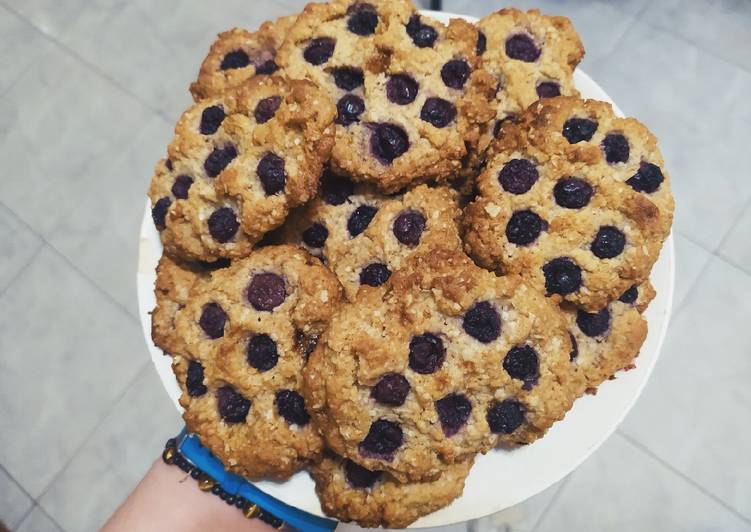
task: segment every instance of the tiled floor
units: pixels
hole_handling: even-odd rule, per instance
[[[152,165],[163,151],[175,119],[189,99],[185,90],[214,34],[232,25],[255,26],[264,19],[300,9],[300,0],[271,2],[178,0],[0,0],[0,249],[0,518],[14,531],[95,531],[156,457],[161,441],[175,432],[181,423],[150,366],[137,320],[134,280],[137,229]],[[751,115],[751,3],[747,0],[613,0],[609,1],[525,0],[520,5],[571,16],[589,50],[582,66],[631,114],[638,116],[659,134],[676,193],[677,305],[663,355],[641,399],[615,436],[569,477],[528,502],[467,526],[471,530],[536,531],[561,530],[751,530],[751,337],[747,329],[751,316],[751,174],[747,161]],[[480,15],[500,5],[484,1],[445,0],[445,10]]]

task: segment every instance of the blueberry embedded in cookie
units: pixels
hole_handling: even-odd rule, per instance
[[[465,248],[480,264],[488,269],[523,275],[536,287],[555,299],[568,301],[590,312],[599,311],[631,287],[646,279],[669,232],[672,220],[673,202],[670,186],[654,136],[636,120],[615,117],[610,104],[568,97],[558,97],[538,101],[517,117],[517,122],[506,126],[504,136],[493,143],[487,153],[487,165],[477,180],[479,195],[464,212]]]
[[[418,518],[433,512],[447,505],[462,494],[465,480],[472,466],[473,459],[449,465],[437,479],[411,483],[401,483],[388,474],[380,471],[371,471],[351,461],[328,453],[321,461],[310,469],[323,510],[328,515],[344,522],[353,521],[364,527],[406,528]]]
[[[254,78],[220,96],[200,101],[186,111],[176,126],[174,139],[168,148],[168,158],[157,165],[149,193],[153,205],[152,216],[168,254],[185,259],[209,261],[246,256],[265,234],[282,224],[290,209],[309,200],[315,194],[324,161],[328,159],[333,142],[335,109],[326,95],[310,82],[289,80],[279,76],[264,76]]]
[[[414,255],[381,286],[360,291],[355,300],[338,311],[310,359],[302,391],[312,415],[330,448],[366,469],[386,471],[401,481],[418,481],[436,478],[447,467],[500,444],[528,443],[543,435],[571,406],[581,383],[570,361],[571,343],[559,310],[549,300],[514,276],[499,277],[474,265],[461,251],[438,248]]]
[[[287,478],[307,462],[318,458],[322,449],[321,439],[310,421],[309,408],[300,392],[307,356],[338,306],[342,296],[342,289],[335,277],[318,260],[301,250],[291,246],[269,246],[257,250],[247,257],[233,262],[231,266],[213,272],[210,277],[192,285],[183,307],[178,309],[173,321],[175,334],[183,347],[173,358],[173,367],[183,394],[180,399],[188,429],[198,435],[203,443],[231,470],[251,478]]]

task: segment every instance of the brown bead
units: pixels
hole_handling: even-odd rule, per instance
[[[243,512],[246,518],[251,519],[253,519],[257,517],[259,513],[260,509],[259,508],[256,504],[252,504],[246,508]]]
[[[173,447],[167,447],[163,452],[162,456],[163,460],[166,464],[171,465],[174,463],[175,452],[175,448]]]
[[[207,476],[204,476],[198,480],[198,486],[201,491],[209,491],[216,485],[213,479]]]

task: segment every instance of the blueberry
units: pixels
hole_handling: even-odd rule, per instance
[[[417,82],[410,76],[406,74],[395,74],[390,76],[386,84],[386,94],[389,101],[399,105],[406,105],[412,103],[415,99],[417,95],[419,86]]]
[[[628,161],[630,152],[629,143],[625,136],[619,133],[611,133],[606,135],[602,142],[602,148],[605,154],[605,157],[608,163],[614,164]]]
[[[402,375],[394,373],[390,373],[382,376],[372,389],[370,396],[379,403],[391,406],[401,406],[405,401],[410,389],[410,385],[407,379]]]
[[[391,277],[391,272],[385,264],[377,263],[371,263],[360,271],[360,281],[361,285],[367,285],[373,287],[379,286],[385,283]]]
[[[178,199],[186,199],[188,196],[188,192],[190,188],[193,183],[193,179],[187,175],[180,175],[176,177],[176,178],[171,189],[172,194]]]
[[[355,237],[362,233],[369,225],[376,214],[378,209],[376,207],[368,205],[361,205],[355,209],[349,217],[347,221],[347,228],[351,237]]]
[[[355,3],[348,8],[347,12],[350,16],[347,22],[347,27],[349,31],[357,35],[364,36],[372,35],[375,31],[378,21],[378,15],[374,6],[367,3]]]
[[[305,408],[305,403],[303,398],[298,392],[291,390],[281,390],[276,393],[275,403],[279,413],[290,425],[306,426],[310,420],[310,416]]]
[[[270,75],[277,71],[279,67],[273,59],[269,59],[256,66],[255,75]]]
[[[168,197],[163,197],[158,200],[154,205],[151,212],[154,223],[156,228],[160,231],[166,228],[166,216],[169,208],[171,204],[171,199]]]
[[[531,389],[537,382],[539,378],[539,356],[535,349],[528,345],[512,347],[506,355],[503,362],[503,367],[510,377],[524,382],[524,389]]]
[[[347,459],[344,463],[345,478],[352,487],[358,489],[364,489],[372,487],[382,474],[380,471],[373,472]]]
[[[286,298],[286,292],[285,281],[281,276],[268,272],[254,274],[248,289],[248,300],[255,309],[261,311],[270,311],[282,304]]]
[[[524,421],[526,409],[520,402],[514,399],[507,399],[494,403],[489,409],[486,417],[490,430],[496,434],[510,434],[520,427]]]
[[[285,188],[287,176],[284,159],[272,152],[267,152],[260,160],[257,165],[256,171],[263,188],[266,195],[273,195],[282,192]]]
[[[536,92],[539,98],[550,98],[560,96],[560,86],[557,82],[549,81],[539,83],[536,87]]]
[[[302,236],[303,243],[312,248],[322,248],[326,241],[330,231],[321,223],[315,223],[303,231]]]
[[[222,106],[218,105],[206,107],[202,113],[199,128],[200,133],[204,135],[210,135],[215,133],[225,118],[225,114]]]
[[[414,371],[421,374],[431,374],[438,370],[442,365],[445,359],[446,352],[442,340],[437,336],[431,333],[423,333],[412,338],[409,345],[409,367]]]
[[[577,311],[576,323],[580,330],[586,335],[590,337],[595,337],[603,335],[608,330],[610,323],[610,313],[607,307],[595,313],[590,313],[580,310]]]
[[[354,90],[356,88],[363,85],[364,81],[364,75],[362,69],[351,67],[341,67],[333,69],[333,75],[336,86],[341,89],[348,91]]]
[[[237,151],[234,145],[228,145],[222,148],[215,148],[208,156],[204,163],[204,168],[208,176],[209,177],[213,178],[220,174],[226,167],[237,155]]]
[[[226,54],[222,60],[220,67],[221,70],[235,69],[247,67],[250,63],[250,59],[247,53],[242,50],[235,50]]]
[[[280,96],[272,96],[263,99],[258,102],[254,111],[254,116],[257,123],[262,124],[272,119],[281,105],[282,99]]]
[[[534,242],[547,225],[543,219],[535,213],[529,210],[517,211],[513,213],[506,226],[505,234],[509,242],[521,246],[525,246]]]
[[[228,423],[240,423],[245,421],[249,412],[252,403],[235,390],[230,386],[223,386],[216,391],[216,395],[219,414],[224,421]]]
[[[516,34],[508,38],[505,44],[505,51],[507,56],[512,59],[520,60],[526,62],[534,62],[539,58],[541,51],[536,44],[532,37],[526,34],[520,33],[521,34]]]
[[[403,444],[403,432],[401,428],[397,423],[383,419],[379,419],[371,424],[369,431],[366,437],[359,445],[359,450],[361,454],[373,456],[385,459],[391,459],[394,452]]]
[[[570,353],[570,361],[574,361],[578,356],[579,352],[578,345],[578,343],[574,335],[569,332],[569,335],[572,347]]]
[[[590,247],[593,254],[601,259],[608,259],[616,257],[623,252],[626,242],[626,237],[622,231],[615,227],[611,226],[603,226],[598,231]]]
[[[435,97],[431,97],[426,99],[420,112],[420,118],[424,121],[429,123],[438,128],[442,128],[453,122],[456,116],[456,108],[452,103],[444,99]]]
[[[582,281],[582,276],[581,269],[572,259],[565,257],[560,257],[552,260],[545,264],[542,268],[545,280],[546,291],[550,294],[555,294],[566,295],[577,291],[581,287]]]
[[[314,333],[306,334],[298,330],[295,335],[295,348],[302,356],[306,362],[310,355],[316,348],[319,338],[319,334]]]
[[[498,311],[487,301],[481,301],[472,306],[463,317],[463,328],[465,332],[482,343],[488,343],[493,341],[499,337],[501,330],[501,320]]]
[[[380,123],[374,125],[370,140],[371,151],[378,160],[385,164],[389,164],[408,150],[409,146],[409,142],[407,134],[401,127],[391,124]]]
[[[406,26],[406,31],[416,46],[420,48],[432,47],[438,36],[438,32],[432,27],[422,23],[418,14],[414,14],[410,18]]]
[[[445,85],[450,88],[457,89],[461,89],[469,78],[470,74],[470,67],[466,60],[460,59],[453,59],[444,64],[441,70],[441,77]]]
[[[476,51],[477,55],[482,55],[486,51],[487,45],[487,40],[486,36],[482,31],[478,31],[478,35],[476,43]]]
[[[173,169],[173,164],[171,160],[170,159],[166,159],[165,161],[165,165],[167,169],[167,170],[171,172]]]
[[[585,118],[571,118],[565,122],[562,130],[562,134],[570,144],[580,143],[579,142],[591,140],[598,127],[598,123],[593,120]]]
[[[652,193],[659,189],[660,186],[664,179],[661,169],[656,165],[642,161],[636,174],[627,180],[626,183],[632,187],[635,191],[639,192]]]
[[[224,336],[224,329],[227,318],[227,315],[220,305],[212,302],[203,307],[198,323],[201,328],[208,337],[212,339],[217,339]]]
[[[539,178],[539,174],[537,169],[533,163],[526,159],[512,159],[507,162],[499,173],[498,178],[501,185],[505,191],[518,195],[523,194],[530,190]]]
[[[186,381],[186,387],[188,394],[192,397],[196,397],[204,395],[207,391],[207,388],[204,384],[204,370],[202,365],[198,362],[194,360],[191,360],[188,367]]]
[[[559,180],[554,187],[554,198],[559,206],[570,209],[577,209],[582,208],[588,204],[593,194],[593,188],[589,183],[582,179],[574,177],[566,177]]]
[[[225,243],[231,240],[236,234],[240,225],[235,213],[230,207],[221,207],[213,212],[209,217],[207,223],[209,232],[214,239],[221,243]]]
[[[471,414],[472,406],[468,398],[464,395],[456,393],[452,393],[436,401],[435,406],[445,437],[450,437],[456,434],[467,422]]]
[[[409,246],[415,246],[419,243],[421,236],[425,229],[426,225],[426,220],[424,215],[418,211],[410,210],[401,212],[394,222],[393,227],[393,232],[398,241]]]
[[[345,94],[337,103],[337,108],[338,114],[336,119],[336,123],[347,126],[360,120],[360,116],[365,110],[365,104],[362,98],[353,94]]]
[[[246,359],[249,365],[260,372],[264,372],[269,370],[276,366],[279,356],[276,342],[267,334],[259,334],[251,337],[248,342],[246,354]]]
[[[636,285],[633,285],[627,290],[619,297],[619,301],[620,301],[626,304],[634,304],[638,298],[638,289]]]
[[[311,40],[303,52],[304,59],[309,63],[313,65],[320,65],[327,62],[333,54],[336,42],[334,39],[327,37],[319,37]]]
[[[327,170],[323,175],[321,182],[321,195],[324,201],[330,205],[340,205],[344,203],[354,191],[354,186],[352,182],[348,177],[336,175]]]

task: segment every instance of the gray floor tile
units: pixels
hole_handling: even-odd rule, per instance
[[[617,532],[682,530],[728,532],[751,530],[749,525],[664,466],[632,445],[617,433],[575,472],[544,517],[536,532],[549,532],[565,530],[600,531]]]
[[[175,120],[189,103],[188,85],[196,76],[201,62],[216,34],[234,26],[254,28],[267,19],[295,12],[303,7],[304,2],[266,2],[261,9],[246,0],[228,0],[219,6],[213,2],[172,0],[156,2],[145,0],[124,3],[119,0],[92,0],[70,28],[61,37],[62,41],[121,84],[126,86],[151,106],[160,110],[171,120]]]
[[[16,532],[64,532],[39,506],[36,506],[23,521],[16,530]]]
[[[0,434],[23,434],[23,438],[4,438],[0,450],[0,462],[28,493],[36,498],[63,467],[143,365],[147,356],[140,329],[136,321],[95,288],[53,251],[45,247],[0,299]]]
[[[122,150],[122,146],[144,127],[152,113],[110,83],[91,71],[79,61],[57,48],[53,48],[22,77],[0,101],[0,156],[6,169],[0,182],[0,196],[6,205],[38,232],[47,235],[65,214],[74,209],[82,197],[89,193],[83,184],[87,168],[95,162],[113,160]]]
[[[740,217],[727,236],[720,249],[720,254],[739,267],[751,275],[751,202]]]
[[[4,523],[9,529],[14,529],[28,513],[34,503],[27,493],[12,479],[4,469],[0,467],[0,508],[0,522]]]
[[[137,317],[135,277],[137,267],[138,235],[147,191],[155,163],[166,151],[166,147],[172,136],[172,127],[155,115],[139,133],[110,160],[96,160],[84,173],[82,187],[88,192],[81,196],[75,209],[59,223],[47,240],[104,290]]]
[[[699,245],[688,239],[680,234],[674,233],[676,255],[675,260],[676,275],[673,308],[676,310],[680,308],[693,288],[700,274],[711,258],[712,254]]]
[[[631,29],[609,58],[594,63],[593,75],[627,114],[638,117],[657,134],[671,177],[677,206],[675,227],[710,250],[716,250],[725,232],[729,229],[751,195],[751,189],[746,160],[748,124],[751,120],[751,106],[746,103],[751,87],[751,74],[712,56],[691,45],[639,23]],[[712,97],[718,90],[722,90],[722,98]]]
[[[674,467],[743,514],[751,518],[751,456],[748,452],[751,430],[743,420],[751,419],[751,390],[748,385],[748,377],[751,373],[751,337],[747,332],[751,310],[751,277],[714,256],[671,323],[662,355],[644,392],[622,426],[622,430]]]
[[[471,522],[469,529],[473,532],[532,532],[545,511],[550,505],[565,482],[565,480],[554,485],[537,495],[521,503],[496,514]]]
[[[751,3],[746,0],[661,0],[657,2],[651,2],[648,9],[642,15],[643,22],[656,25],[718,55],[751,71],[751,33],[748,28],[751,23]]]
[[[2,250],[2,258],[0,258],[0,294],[12,280],[24,267],[38,251],[44,242],[4,206],[0,203],[0,250]]]
[[[95,530],[102,526],[111,514],[140,480],[154,460],[158,458],[166,440],[176,434],[183,425],[180,416],[164,390],[150,361],[144,367],[122,398],[70,463],[41,498],[39,503],[66,530]],[[91,485],[96,485],[97,489],[92,492]]]
[[[62,2],[55,0],[2,0],[8,7],[28,20],[41,31],[50,35],[55,36],[59,35],[61,31],[65,29],[86,4],[89,0],[66,0]]]
[[[51,45],[33,26],[4,7],[0,4],[0,73],[0,96],[7,91],[16,80],[38,60]]]

